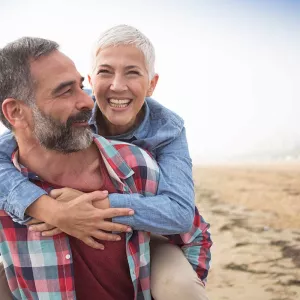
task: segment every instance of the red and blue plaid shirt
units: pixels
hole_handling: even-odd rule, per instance
[[[67,235],[62,233],[53,237],[44,237],[37,233],[28,231],[26,226],[14,222],[4,211],[0,211],[0,249],[9,286],[15,299],[49,299],[53,300],[76,299],[74,283],[72,254]],[[94,140],[98,147],[107,168],[110,177],[118,193],[139,193],[143,195],[155,195],[159,178],[159,169],[156,163],[144,150],[130,144],[114,141],[109,141],[97,135]],[[126,234],[126,250],[130,273],[135,293],[135,300],[151,300],[150,285],[150,251],[149,247],[150,233],[142,231],[135,231]],[[181,247],[185,255],[202,281],[206,280],[209,267],[211,241],[208,231],[209,225],[204,221],[195,207],[195,217],[193,227],[189,233],[178,235],[167,236],[171,242]],[[32,181],[40,180],[42,188],[49,191],[51,187],[25,168],[18,164],[17,155],[13,155],[13,162],[20,171]]]

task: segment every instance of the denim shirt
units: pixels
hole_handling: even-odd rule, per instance
[[[131,208],[136,212],[133,216],[123,216],[114,218],[113,222],[129,225],[136,230],[143,230],[159,234],[172,234],[188,232],[192,225],[194,216],[194,188],[192,176],[192,163],[189,154],[184,123],[180,117],[151,98],[147,98],[144,105],[145,111],[145,117],[139,127],[126,134],[106,138],[129,142],[145,149],[151,153],[157,161],[160,169],[160,175],[157,196],[143,196],[139,194],[109,194],[110,207]],[[26,208],[46,192],[30,182],[15,169],[11,162],[11,156],[17,145],[12,133],[8,132],[1,136],[0,141],[0,209],[4,210],[17,222],[22,224],[29,219],[25,214]],[[93,129],[97,131],[95,116],[98,109],[95,103],[94,116],[90,122]]]

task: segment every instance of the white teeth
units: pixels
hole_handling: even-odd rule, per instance
[[[128,104],[130,101],[130,99],[119,99],[121,100],[117,99],[109,99],[110,104],[111,103],[120,105],[121,104]]]
[[[124,105],[120,105],[110,104],[111,107],[120,108],[124,108],[128,106],[127,104]]]
[[[128,106],[131,101],[130,99],[109,99],[109,104],[113,107],[120,108],[124,108]]]

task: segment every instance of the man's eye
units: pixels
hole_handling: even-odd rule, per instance
[[[66,91],[61,94],[64,95],[71,93],[71,91],[73,90],[70,89],[66,90]]]

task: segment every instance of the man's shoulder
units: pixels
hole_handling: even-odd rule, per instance
[[[156,161],[153,158],[149,152],[135,145],[129,143],[113,140],[109,140],[112,146],[113,146],[128,165],[131,168],[145,168],[150,169],[156,172],[158,172],[159,168]]]
[[[150,122],[152,121],[156,123],[157,121],[165,123],[169,123],[169,124],[177,127],[181,130],[184,126],[184,122],[182,118],[177,114],[171,110],[167,108],[157,101],[152,98],[148,97],[150,98],[146,98],[147,106],[148,104],[150,115],[149,113],[150,118]]]
[[[94,133],[94,139],[100,151],[104,156],[108,162],[113,165],[116,170],[121,166],[128,165],[124,167],[126,168],[128,173],[128,167],[131,169],[138,167],[139,168],[145,168],[145,170],[153,170],[158,173],[159,168],[155,160],[151,157],[150,153],[135,145],[121,141],[104,139],[105,138]]]
[[[122,159],[132,171],[132,177],[134,181],[136,190],[140,193],[145,195],[152,196],[156,194],[159,180],[159,169],[158,165],[148,152],[134,145],[128,143],[116,141],[110,141],[111,144],[115,149],[121,157],[121,161]]]

